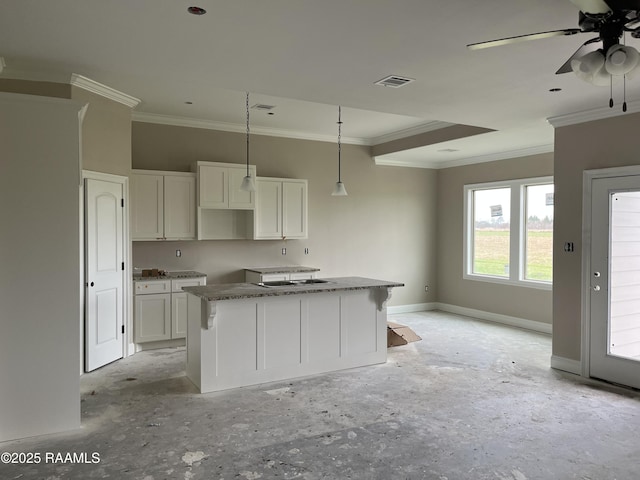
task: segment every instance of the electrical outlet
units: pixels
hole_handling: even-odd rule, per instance
[[[305,248],[304,250],[304,254],[307,255],[309,254],[309,248]]]
[[[286,248],[282,248],[281,253],[283,254],[281,255],[286,255]]]
[[[176,251],[176,257],[181,257],[181,251],[182,250],[178,249]]]
[[[425,285],[425,292],[429,292],[429,286],[427,285]]]

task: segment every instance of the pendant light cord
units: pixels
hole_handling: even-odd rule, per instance
[[[246,95],[246,159],[247,177],[249,177],[249,138],[250,134],[249,119],[249,92],[247,92]]]
[[[342,124],[341,117],[341,108],[339,105],[338,110],[338,164],[338,182],[341,182],[341,128]]]

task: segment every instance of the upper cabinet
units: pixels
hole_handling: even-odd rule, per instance
[[[196,175],[191,173],[133,170],[131,178],[131,227],[133,240],[191,240],[196,238]]]
[[[247,171],[246,165],[211,162],[196,162],[191,169],[197,173],[198,183],[198,203],[197,212],[198,226],[197,239],[202,240],[229,239],[253,239],[253,218],[256,201],[255,192],[242,191],[240,187]],[[251,177],[256,178],[256,166],[250,166],[249,170]]]
[[[204,162],[197,162],[195,168],[198,174],[199,201],[198,206],[202,208],[227,209],[247,209],[251,210],[255,208],[255,192],[247,192],[240,189],[243,179],[246,175],[246,166],[231,164]],[[250,174],[255,180],[256,174],[256,166],[250,166]]]
[[[303,239],[308,237],[307,220],[307,196],[308,184],[307,180],[276,178],[258,177],[256,181],[256,206],[254,222],[254,239]]]

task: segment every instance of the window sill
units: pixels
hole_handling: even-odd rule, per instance
[[[498,284],[508,286],[514,286],[541,290],[552,291],[554,285],[550,282],[540,282],[529,280],[513,280],[508,278],[504,278],[485,275],[469,274],[464,274],[462,279],[467,280]]]

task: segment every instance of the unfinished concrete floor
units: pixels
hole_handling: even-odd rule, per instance
[[[551,337],[438,312],[392,315],[391,320],[411,326],[424,340],[390,350],[387,364],[211,394],[200,395],[183,375],[184,349],[169,349],[140,353],[81,377],[83,428],[79,431],[0,444],[0,451],[74,453],[99,454],[99,464],[74,464],[0,465],[1,479],[83,479],[100,478],[158,480],[163,479],[429,479],[444,480],[479,479],[516,480],[550,479],[630,480],[640,478],[640,396],[637,392],[590,381],[549,369]]]

